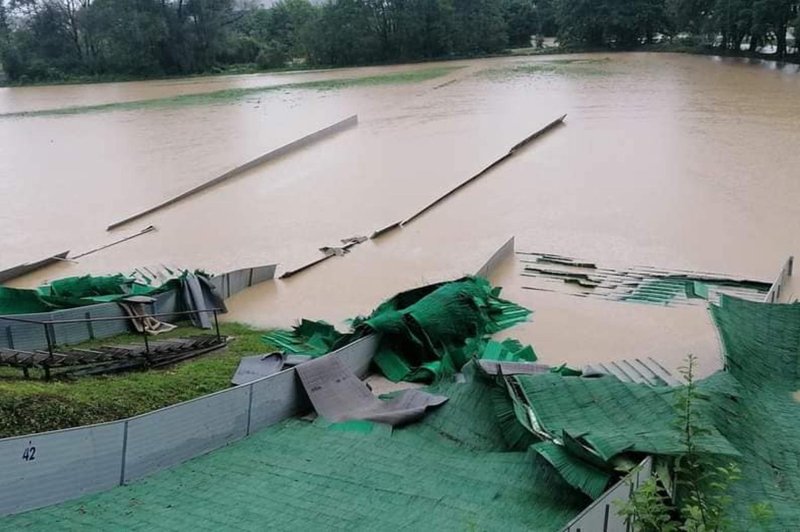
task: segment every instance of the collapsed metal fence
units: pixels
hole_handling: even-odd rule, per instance
[[[130,320],[86,321],[101,318],[121,318],[127,316],[121,306],[113,302],[35,314],[17,314],[6,317],[0,315],[0,348],[27,350],[46,349],[49,345],[47,336],[53,345],[73,345],[92,340],[108,338],[131,331]],[[225,300],[249,287],[274,278],[276,264],[237,270],[212,277],[211,283]],[[176,289],[154,296],[155,301],[148,305],[148,313],[158,315],[164,321],[174,321],[178,316],[182,303],[180,294]],[[82,319],[82,322],[48,324],[48,330],[41,323]],[[25,323],[18,320],[25,320],[39,323]]]
[[[0,443],[0,515],[14,514],[62,502],[131,482],[239,440],[250,434],[286,419],[310,410],[310,403],[294,368],[242,385],[142,415],[114,422],[3,439]],[[325,356],[338,358],[350,370],[361,377],[365,376],[378,342],[377,336],[368,336]]]

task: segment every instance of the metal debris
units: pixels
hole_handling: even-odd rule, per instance
[[[142,235],[155,231],[157,227],[150,225],[137,233],[102,246],[93,249],[74,256],[72,259],[76,259],[81,258],[105,249],[127,241]]]
[[[254,159],[232,169],[219,176],[152,207],[107,226],[109,231],[164,208],[177,203],[193,195],[222,183],[264,163],[278,158],[307,145],[354,126],[358,124],[358,115],[353,115],[347,118],[266,153]]]
[[[504,155],[490,164],[479,172],[436,199],[432,202],[399,224],[403,226],[410,223],[446,199],[482,176],[514,155],[522,148],[536,139],[562,124],[567,115],[565,114],[548,124],[544,127],[528,136],[524,139],[516,144]]]
[[[50,265],[56,262],[67,260],[68,250],[41,260],[35,262],[22,264],[0,271],[0,283],[3,283],[29,273]]]
[[[650,267],[606,268],[598,266],[595,262],[546,253],[516,252],[523,265],[522,275],[526,280],[525,289],[560,293],[580,297],[663,305],[706,305],[708,301],[717,302],[722,293],[754,301],[762,301],[771,284],[766,282],[732,277],[714,273],[684,270],[669,270]]]

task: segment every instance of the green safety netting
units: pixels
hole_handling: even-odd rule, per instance
[[[181,287],[184,279],[192,273],[183,270],[174,277],[159,285],[144,284],[121,274],[106,276],[95,276],[89,275],[59,279],[35,289],[23,289],[0,286],[0,315],[8,315],[47,312],[121,300],[134,295],[144,295],[151,296]],[[204,276],[207,274],[197,271],[194,275]]]
[[[523,404],[529,418],[534,420],[540,432],[557,439],[563,439],[565,435],[578,438],[604,462],[608,462],[621,453],[628,452],[663,455],[678,455],[686,451],[682,431],[676,422],[677,387],[654,387],[644,384],[623,382],[610,375],[592,378],[568,377],[550,373],[511,377],[514,385],[512,389],[522,391],[512,398]],[[737,455],[736,451],[719,432],[711,429],[708,434],[698,435],[697,445],[700,451],[715,454]],[[701,404],[698,413],[699,423],[712,426],[710,418],[707,414],[708,402],[707,398],[698,400]]]
[[[500,289],[494,288],[484,278],[466,277],[455,281],[434,284],[403,292],[381,304],[370,316],[354,318],[352,332],[339,334],[329,323],[305,321],[290,331],[275,331],[264,335],[264,341],[290,352],[322,355],[357,338],[374,333],[381,334],[381,341],[373,361],[386,377],[396,382],[402,380],[430,382],[457,371],[472,357],[506,360],[535,361],[536,356],[532,348],[523,346],[515,341],[493,342],[488,339],[493,334],[526,320],[530,314],[529,310],[499,297]]]
[[[613,472],[604,467],[595,465],[588,461],[578,459],[563,446],[548,442],[535,443],[531,448],[535,455],[546,462],[556,470],[567,483],[594,499],[598,498],[605,490],[614,476]]]
[[[696,421],[708,431],[695,437],[698,450],[719,466],[737,463],[743,478],[727,489],[732,501],[727,510],[736,530],[748,530],[753,525],[752,512],[757,506],[768,515],[766,530],[795,530],[800,522],[800,304],[768,304],[721,296],[721,304],[710,309],[724,346],[726,369],[697,382]],[[553,467],[566,483],[594,498],[616,477],[615,468],[631,466],[641,455],[674,456],[686,452],[682,431],[677,422],[679,389],[622,382],[612,376],[589,378],[551,374],[505,377],[506,393],[494,397],[498,425],[512,449],[531,445],[531,451]]]
[[[684,436],[678,424],[676,406],[678,389],[623,382],[612,376],[588,378],[571,375],[569,371],[507,377],[504,381],[508,392],[506,404],[496,399],[496,411],[507,440],[516,447],[533,443],[531,450],[556,469],[566,482],[593,498],[597,498],[617,475],[617,469],[636,462],[628,456],[656,455],[676,456],[686,452]],[[719,431],[714,429],[710,414],[711,404],[708,397],[699,400],[698,421],[710,427],[708,433],[697,436],[696,445],[700,452],[720,456],[736,456],[738,452]]]
[[[499,436],[490,403],[491,385],[480,382],[440,384],[430,390],[451,397],[447,403],[415,424],[393,429],[365,422],[329,423],[290,419],[216,451],[134,483],[99,494],[0,520],[0,528],[27,530],[80,529],[149,529],[196,530],[200,526],[211,529],[274,530],[427,530],[445,531],[494,530],[557,531],[588,505],[589,499],[569,486],[526,452],[509,452]]]
[[[23,289],[0,287],[0,315],[46,312],[117,300],[134,294],[150,294],[161,291],[163,287],[153,287],[137,283],[123,275],[103,276],[86,275],[81,277],[70,277],[58,280],[35,289]]]
[[[299,325],[290,330],[275,330],[263,336],[264,340],[271,345],[290,353],[301,353],[315,356],[319,356],[327,353],[348,336],[336,330],[335,327],[323,321],[316,321],[303,319]]]
[[[773,515],[767,524],[770,530],[797,530],[800,522],[800,304],[770,304],[751,302],[723,296],[720,306],[712,306],[711,312],[723,343],[726,359],[727,374],[717,374],[700,383],[704,390],[721,391],[714,395],[712,415],[717,428],[742,455],[736,460],[741,469],[742,480],[732,486],[729,494],[734,498],[729,511],[734,522],[746,523],[754,505],[768,505]]]

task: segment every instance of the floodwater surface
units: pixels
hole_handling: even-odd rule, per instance
[[[340,245],[340,239],[370,233],[409,216],[504,153],[521,139],[566,112],[566,123],[410,224],[284,281],[268,282],[232,298],[228,318],[263,326],[288,326],[301,317],[340,321],[370,311],[383,299],[412,286],[474,272],[513,234],[518,251],[555,253],[617,264],[709,271],[771,281],[788,255],[800,250],[800,149],[800,77],[794,70],[700,56],[657,54],[595,54],[582,56],[520,57],[333,71],[57,87],[0,89],[0,218],[0,269],[70,249],[77,254],[155,225],[158,230],[71,263],[62,263],[15,281],[15,286],[29,286],[71,274],[129,272],[135,267],[160,264],[219,272],[277,262],[284,272],[321,257],[319,247]],[[519,265],[510,260],[492,275],[508,296],[535,310],[531,323],[507,332],[533,344],[542,361],[579,363],[642,356],[661,358],[673,369],[689,351],[701,357],[704,371],[719,364],[719,345],[705,309],[608,302],[523,290]],[[104,228],[248,160],[352,114],[359,114],[360,125],[251,171],[227,183],[109,233]],[[221,92],[223,96],[180,100],[185,95]],[[108,105],[162,99],[159,105]],[[36,113],[70,107],[70,115]]]

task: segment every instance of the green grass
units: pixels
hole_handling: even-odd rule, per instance
[[[240,324],[221,324],[221,333],[232,338],[227,348],[165,368],[103,376],[83,377],[67,380],[45,381],[37,378],[23,379],[21,370],[3,367],[0,371],[0,438],[115,420],[147,412],[227,388],[240,359],[245,356],[268,352],[270,348],[261,341],[263,332]],[[109,345],[141,342],[141,336],[123,335],[112,339],[84,344],[80,347],[102,344]],[[194,335],[207,332],[188,327],[182,327],[158,338]]]
[[[425,81],[445,75],[460,67],[441,66],[437,67],[363,77],[290,83],[279,85],[228,89],[204,93],[180,95],[171,97],[83,106],[77,106],[0,114],[0,118],[52,116],[81,114],[95,112],[126,111],[230,103],[252,95],[276,91],[300,89],[326,91],[353,87],[416,83]]]
[[[522,64],[513,64],[485,70],[478,73],[479,76],[496,81],[504,81],[511,78],[540,75],[579,76],[599,76],[612,74],[603,65],[609,61],[606,57],[598,59],[554,59]]]

